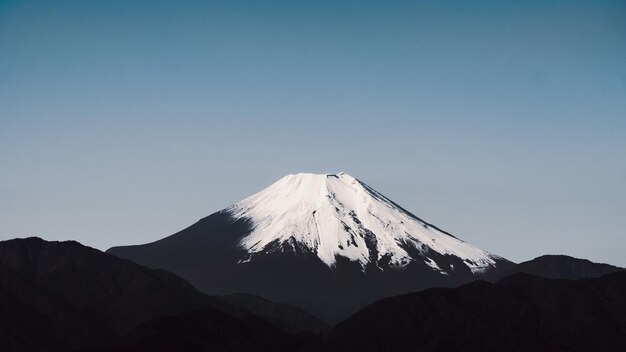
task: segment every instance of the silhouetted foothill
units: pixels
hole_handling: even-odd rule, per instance
[[[165,316],[173,316],[201,308],[210,308],[221,312],[213,314],[229,321],[237,321],[240,317],[251,320],[252,310],[259,308],[261,317],[255,318],[259,321],[270,320],[277,326],[275,330],[287,329],[291,332],[305,332],[310,326],[314,332],[328,329],[323,322],[298,308],[270,302],[259,297],[247,297],[249,302],[259,301],[263,304],[248,304],[246,308],[227,302],[237,298],[220,299],[200,293],[186,281],[169,272],[151,269],[80,244],[74,241],[60,242],[49,242],[36,238],[0,241],[0,345],[3,351],[67,351],[81,347],[102,345],[127,333],[142,323]]]
[[[520,273],[505,278],[493,284],[483,281],[474,282],[455,289],[435,288],[415,293],[384,299],[365,308],[334,328],[323,348],[328,351],[500,351],[626,351],[626,272],[622,271],[598,278],[575,280],[548,279]]]

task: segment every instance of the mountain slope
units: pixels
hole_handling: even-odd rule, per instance
[[[430,289],[420,292],[385,299],[368,306],[337,326],[331,333],[324,350],[333,351],[446,351],[450,350],[481,351],[610,351],[624,350],[626,346],[626,272],[621,271],[599,278],[572,281],[542,278],[526,274],[516,274],[492,284],[482,281],[477,281],[455,289]]]
[[[595,263],[585,259],[581,259],[563,255],[544,255],[531,260],[520,263],[503,273],[502,277],[508,276],[517,273],[526,273],[547,278],[566,279],[575,279],[599,277],[605,275],[625,269],[618,267],[607,264]]]
[[[322,262],[331,267],[336,264],[338,256],[357,262],[364,268],[371,264],[378,266],[381,261],[392,267],[403,267],[412,261],[420,261],[445,274],[452,270],[449,266],[440,267],[435,257],[429,257],[430,252],[458,257],[474,272],[482,272],[495,265],[497,257],[468,244],[414,216],[362,182],[344,173],[334,175],[322,174],[306,174],[288,175],[260,192],[226,209],[235,219],[247,219],[254,224],[253,230],[241,240],[240,245],[248,253],[241,261],[253,260],[255,254],[274,251],[279,244],[282,251],[285,246],[303,246],[315,253]],[[418,251],[422,256],[410,255],[411,249]]]
[[[0,264],[0,345],[3,350],[18,352],[23,351],[60,351],[104,340],[112,334],[110,325],[106,321],[91,318],[88,314],[83,314],[40,288],[30,283],[15,272]]]
[[[246,316],[237,318],[216,310],[204,309],[184,313],[179,315],[159,317],[145,322],[107,346],[81,349],[81,352],[132,352],[136,351],[169,352],[205,351],[210,352],[293,352],[306,345],[317,345],[319,338],[312,335],[292,335],[278,329],[265,321],[254,316]]]
[[[336,174],[299,174],[287,176],[260,192],[208,217],[173,235],[149,244],[110,248],[109,253],[155,268],[163,268],[182,276],[203,292],[224,295],[240,292],[256,294],[276,301],[291,302],[311,306],[349,306],[355,308],[379,298],[435,286],[454,286],[508,269],[513,263],[468,244],[409,213],[362,182],[344,173]],[[324,318],[331,322],[342,317],[330,314]]]
[[[287,332],[296,333],[302,332],[323,333],[330,331],[331,326],[307,312],[296,306],[292,305],[272,302],[259,296],[247,294],[233,294],[226,296],[219,296],[218,298],[239,307],[246,309]]]
[[[170,273],[160,270],[151,270],[71,241],[65,242],[47,242],[37,238],[28,238],[0,242],[0,268],[2,275],[0,291],[2,295],[2,339],[15,340],[16,345],[41,342],[40,348],[46,350],[49,346],[68,348],[104,341],[133,327],[141,322],[161,315],[178,313],[200,307],[227,307],[226,303],[198,292],[184,280]]]
[[[0,346],[12,351],[66,351],[80,347],[98,345],[124,334],[143,322],[164,316],[175,315],[199,308],[210,308],[219,310],[234,320],[250,317],[255,305],[250,305],[249,309],[200,293],[184,280],[171,273],[161,270],[153,270],[82,245],[74,241],[60,242],[49,242],[36,238],[0,241]],[[265,300],[261,312],[276,324],[292,331],[307,331],[307,327],[319,324],[319,320],[296,308],[288,309]]]

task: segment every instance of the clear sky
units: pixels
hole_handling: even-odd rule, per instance
[[[626,1],[208,1],[0,1],[0,239],[35,235],[48,239],[74,239],[102,250],[114,245],[143,243],[164,237],[259,190],[290,172],[345,172],[359,178],[420,217],[480,247],[518,262],[546,253],[560,253],[626,266]]]

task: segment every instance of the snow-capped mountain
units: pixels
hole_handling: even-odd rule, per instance
[[[345,173],[335,174],[298,174],[286,176],[260,192],[226,209],[236,219],[249,219],[253,230],[240,241],[240,245],[248,254],[241,261],[247,261],[253,258],[252,254],[265,252],[297,246],[303,246],[318,256],[320,260],[330,267],[335,266],[336,258],[340,256],[359,263],[364,270],[369,263],[377,264],[382,258],[387,258],[390,266],[400,268],[415,260],[422,261],[434,270],[445,274],[454,268],[442,268],[427,254],[431,252],[459,257],[474,272],[481,272],[495,265],[497,257],[458,239],[419,219],[364,183]],[[407,252],[406,247],[414,248],[421,255],[415,259]]]
[[[512,262],[475,247],[416,217],[364,183],[345,173],[332,174],[296,174],[286,176],[258,193],[213,214],[173,235],[149,244],[111,248],[108,252],[154,268],[167,269],[187,279],[199,289],[210,294],[253,293],[276,301],[307,302],[311,308],[326,305],[357,308],[374,299],[435,286],[454,286],[479,278],[495,277],[512,266]],[[330,320],[342,318],[338,315]]]

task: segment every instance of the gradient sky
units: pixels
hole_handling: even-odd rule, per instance
[[[626,1],[222,1],[0,1],[0,239],[35,235],[48,239],[74,239],[102,250],[114,245],[145,243],[164,237],[267,186],[287,173],[344,171],[359,178],[420,217],[477,246],[518,262],[546,253],[561,253],[626,266]]]

